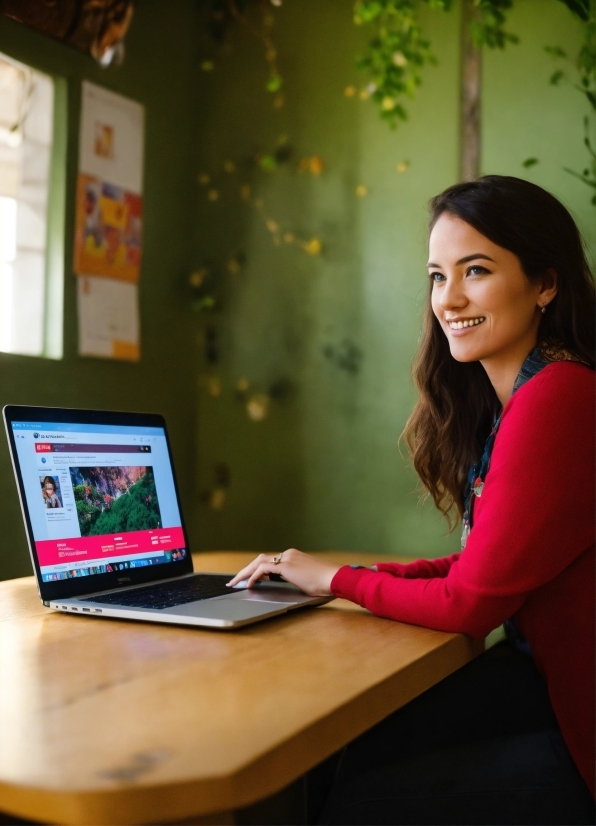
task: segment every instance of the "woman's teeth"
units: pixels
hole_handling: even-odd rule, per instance
[[[448,323],[451,329],[462,329],[468,327],[475,326],[481,323],[485,320],[485,317],[478,317],[478,318],[462,320],[458,321],[449,321]]]

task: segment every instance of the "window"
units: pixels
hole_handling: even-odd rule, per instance
[[[0,54],[0,351],[19,354],[61,356],[61,343],[50,330],[54,321],[61,327],[61,294],[57,318],[49,319],[49,310],[56,307],[55,284],[51,285],[50,229],[56,230],[48,224],[51,191],[50,183],[53,177],[54,111],[55,85],[52,78]]]

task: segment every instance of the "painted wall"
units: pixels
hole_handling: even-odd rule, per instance
[[[224,53],[201,82],[200,167],[221,195],[217,201],[208,201],[207,188],[200,189],[196,258],[222,265],[220,311],[200,323],[217,335],[219,361],[212,365],[204,358],[199,393],[199,472],[204,501],[197,510],[196,533],[203,548],[335,548],[435,556],[458,549],[457,533],[446,539],[444,524],[429,506],[418,506],[415,477],[398,450],[398,438],[414,400],[408,369],[416,346],[425,287],[426,201],[457,178],[459,15],[426,11],[422,17],[439,62],[425,71],[424,85],[409,107],[410,120],[392,133],[370,105],[344,95],[345,86],[363,83],[354,70],[354,59],[368,35],[351,24],[351,4],[345,0],[286,0],[276,14],[275,40],[284,81],[285,107],[275,111],[264,88],[266,74],[261,45],[241,28],[232,32]],[[508,27],[521,37],[521,45],[485,55],[483,171],[525,176],[550,189],[573,210],[594,250],[596,243],[596,213],[589,203],[589,189],[561,170],[564,165],[581,167],[583,101],[571,88],[547,85],[554,66],[542,47],[557,44],[575,54],[581,41],[579,27],[563,4],[542,0],[518,0]],[[291,383],[292,393],[260,422],[251,421],[234,388],[239,379],[247,379],[255,391],[265,391],[281,379]],[[310,257],[291,243],[275,246],[260,214],[238,196],[241,185],[249,183],[264,215],[304,238],[319,237],[325,246],[320,256]],[[274,147],[285,134],[295,156],[275,173],[258,172],[249,159]],[[315,153],[323,158],[326,170],[318,178],[296,172],[296,162]],[[219,462],[230,467],[230,483],[225,502],[213,494]],[[241,273],[226,273],[223,262],[238,250],[247,257]],[[528,171],[521,163],[532,155],[540,160]],[[235,161],[238,172],[225,174],[223,163]],[[359,184],[370,190],[362,199],[354,193]],[[396,164],[409,161],[408,171],[398,174]]]
[[[191,321],[180,286],[191,263],[196,189],[189,171],[193,168],[197,111],[196,90],[197,21],[194,0],[176,0],[176,17],[163,24],[163,4],[156,0],[144,0],[137,10],[127,45],[124,66],[101,70],[92,59],[32,31],[4,17],[0,17],[0,51],[66,81],[68,98],[66,176],[66,205],[64,319],[64,358],[59,361],[0,354],[0,404],[15,403],[158,411],[167,415],[183,500],[187,510],[193,507],[193,475],[196,414]],[[146,106],[145,241],[141,288],[142,361],[137,365],[77,357],[76,281],[72,273],[72,242],[74,219],[74,199],[78,149],[78,126],[81,80],[85,78],[138,100]],[[0,545],[0,579],[31,573],[14,481],[3,430],[0,439],[0,500],[2,504],[2,525]]]
[[[64,359],[55,361],[0,355],[0,403],[32,403],[161,411],[169,421],[182,496],[194,548],[339,548],[435,556],[459,547],[430,506],[418,506],[415,477],[396,445],[414,399],[408,370],[416,345],[425,286],[426,200],[457,178],[458,15],[425,11],[424,23],[440,63],[426,70],[424,85],[408,107],[411,120],[392,133],[369,104],[344,96],[345,86],[362,83],[353,62],[368,36],[351,23],[352,4],[346,0],[286,0],[276,14],[276,34],[286,105],[277,111],[265,90],[266,72],[261,45],[236,26],[211,72],[200,72],[200,61],[211,54],[193,0],[178,0],[165,26],[162,2],[146,0],[138,4],[123,67],[101,70],[89,58],[0,17],[0,51],[66,80],[68,95]],[[143,358],[139,366],[79,358],[76,354],[76,316],[72,253],[80,82],[84,77],[141,101],[147,108],[144,259],[141,292]],[[509,27],[522,37],[522,45],[486,55],[484,78],[484,171],[523,175],[552,190],[573,210],[595,250],[596,224],[586,188],[561,171],[565,164],[581,168],[583,103],[571,89],[547,85],[553,67],[542,46],[555,43],[574,52],[579,44],[579,28],[563,5],[551,0],[518,0]],[[0,495],[3,505],[0,578],[31,571],[3,434],[0,443]],[[218,311],[193,317],[183,285],[189,273],[207,261],[220,267]],[[323,254],[311,257],[293,244],[274,245],[261,215],[238,194],[247,183],[264,214],[301,239],[321,238]],[[285,387],[285,398],[274,402],[265,421],[251,421],[235,388],[239,379],[249,380],[252,393]],[[256,170],[254,154],[273,149],[285,135],[294,157],[273,175]],[[295,171],[300,157],[321,155],[326,168],[318,178]],[[224,262],[238,252],[247,259],[240,273],[228,273]],[[230,476],[224,504],[212,491],[226,481],[226,467]],[[208,173],[212,180],[206,188],[197,183],[197,173]],[[541,161],[526,171],[521,162],[532,155]],[[236,172],[223,171],[228,160],[236,162]],[[212,202],[206,193],[215,187],[220,197]],[[360,184],[369,190],[365,198],[355,195]],[[405,173],[395,171],[402,160],[410,164]]]

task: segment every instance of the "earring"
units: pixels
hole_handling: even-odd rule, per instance
[[[543,315],[546,311],[546,305],[544,305],[541,307],[541,311]]]

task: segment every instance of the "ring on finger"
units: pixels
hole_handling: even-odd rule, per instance
[[[273,564],[277,565],[282,561],[283,551],[281,552],[275,556],[274,555],[273,561],[272,559]]]

